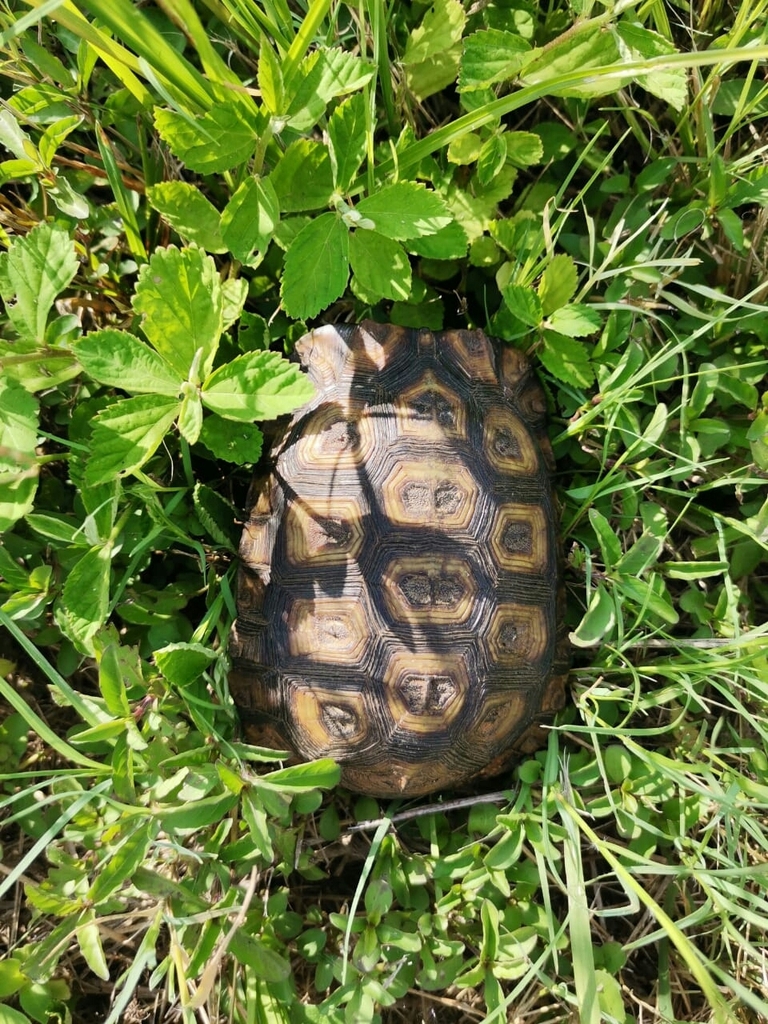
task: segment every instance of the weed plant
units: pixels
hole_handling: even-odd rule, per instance
[[[2,0],[2,174],[0,285],[0,621],[3,625],[0,744],[2,826],[0,1022],[161,1022],[473,1022],[653,1024],[768,1021],[768,763],[766,269],[768,4],[497,0],[345,3],[326,0]],[[243,744],[227,688],[226,640],[232,619],[238,522],[266,423],[307,400],[307,383],[288,355],[308,325],[366,318],[432,328],[476,326],[532,354],[548,393],[561,499],[573,664],[568,701],[542,750],[467,800],[384,804],[340,791],[332,762],[282,767],[277,753]]]

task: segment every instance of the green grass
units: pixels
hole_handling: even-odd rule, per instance
[[[768,939],[768,500],[768,303],[765,286],[768,167],[765,2],[679,6],[504,2],[354,5],[244,0],[74,0],[70,3],[0,3],[2,196],[0,372],[0,754],[2,825],[0,1023],[154,1020],[261,1022],[477,1021],[740,1024],[768,1021],[764,952]],[[467,798],[389,804],[344,793],[332,762],[282,767],[278,753],[242,744],[227,687],[226,641],[233,616],[239,517],[267,422],[305,400],[304,382],[285,357],[308,325],[367,317],[416,327],[479,327],[532,354],[547,390],[562,516],[573,662],[568,700],[542,750]]]

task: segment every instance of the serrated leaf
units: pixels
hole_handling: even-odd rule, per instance
[[[284,212],[297,212],[327,208],[334,188],[332,167],[328,148],[319,142],[302,138],[290,144],[269,177],[277,193],[280,209]]]
[[[239,187],[222,213],[221,222],[222,234],[227,246],[237,260],[246,262],[254,250],[265,251],[279,222],[280,217],[278,196],[272,183],[268,178],[249,177]]]
[[[263,436],[258,427],[253,424],[226,420],[214,415],[204,419],[199,439],[212,453],[216,458],[239,465],[246,465],[256,463],[261,455]]]
[[[172,111],[156,108],[154,118],[156,127],[161,137],[177,157],[191,170],[205,174],[212,174],[226,171],[246,162],[254,152],[257,140],[255,125],[245,118],[243,105],[235,100],[228,102],[219,102],[209,111],[195,118]]]
[[[460,165],[467,165],[476,161],[480,154],[483,144],[481,137],[477,134],[469,131],[451,142],[448,147],[446,154],[448,161]]]
[[[180,402],[149,395],[130,398],[109,406],[97,415],[93,429],[91,455],[86,466],[85,479],[88,486],[111,482],[116,478],[125,476],[142,466],[158,447],[180,410]]]
[[[602,318],[599,311],[586,305],[578,304],[572,304],[556,309],[548,319],[552,329],[562,334],[572,338],[584,337],[594,333],[602,327]]]
[[[222,328],[223,303],[219,276],[213,259],[198,249],[171,247],[154,251],[148,264],[141,268],[133,301],[135,311],[144,314],[142,328],[155,349],[182,378],[186,380],[198,350],[202,350],[200,372],[203,377],[209,373],[217,349]]]
[[[500,171],[506,162],[507,152],[506,142],[503,136],[493,135],[483,144],[478,158],[477,173],[478,181],[483,185],[489,184]]]
[[[409,181],[405,181],[384,187],[375,194],[359,202],[355,210],[360,216],[372,221],[377,232],[391,239],[402,240],[434,234],[449,224],[452,218],[443,200],[435,193],[427,189],[423,184]]]
[[[495,83],[505,81],[517,75],[531,51],[530,45],[518,35],[500,29],[491,28],[473,33],[464,39],[458,83],[459,92],[486,88]]]
[[[204,405],[224,418],[239,421],[268,420],[289,413],[309,400],[314,395],[314,388],[308,377],[297,365],[286,360],[276,352],[247,352],[216,370],[204,383],[201,396]]]
[[[109,970],[101,941],[100,929],[95,920],[95,914],[93,910],[87,910],[75,933],[79,948],[90,970],[99,978],[104,981],[108,981],[110,977]]]
[[[377,300],[383,298],[402,300],[408,299],[411,289],[411,268],[407,255],[400,244],[374,231],[358,230],[351,233],[349,241],[349,258],[353,273],[367,293]]]
[[[194,184],[178,181],[170,181],[154,185],[147,189],[147,197],[152,207],[188,242],[194,242],[210,253],[221,253],[226,251],[227,247],[222,237],[219,212]]]
[[[419,25],[410,34],[402,59],[403,65],[415,65],[424,63],[443,54],[460,40],[467,18],[466,12],[458,0],[438,0],[428,9]]]
[[[38,484],[39,468],[36,457],[37,429],[37,403],[34,397],[22,387],[11,380],[0,378],[0,533],[8,529],[31,510]]]
[[[5,257],[0,282],[0,293],[5,304],[7,315],[21,338],[44,343],[48,315],[58,294],[69,285],[79,267],[73,241],[66,229],[52,224],[40,223],[25,236],[16,238]]]
[[[174,371],[163,358],[145,344],[126,332],[113,329],[107,329],[89,333],[73,347],[77,360],[91,378],[104,385],[120,388],[130,393],[155,393],[170,396],[178,395],[184,377]]]
[[[543,345],[539,352],[539,360],[556,379],[581,388],[588,388],[594,382],[594,370],[589,357],[589,351],[584,343],[546,330],[543,335]]]
[[[504,136],[506,143],[507,157],[515,167],[524,168],[540,163],[543,156],[543,144],[540,136],[536,133],[520,131],[506,132]]]
[[[513,284],[507,284],[501,289],[504,302],[512,314],[525,325],[532,327],[536,327],[542,322],[543,314],[540,299],[534,290],[528,286]]]
[[[305,57],[300,66],[296,77],[287,88],[295,90],[289,101],[287,113],[288,123],[293,130],[305,132],[314,126],[322,115],[331,99],[360,89],[372,78],[374,67],[350,52],[336,48],[316,50]]]
[[[564,254],[558,254],[553,257],[543,272],[537,289],[544,316],[548,316],[565,304],[570,300],[576,291],[578,278],[575,262],[571,256]]]
[[[216,652],[198,643],[177,643],[168,645],[154,652],[155,662],[165,678],[178,687],[185,687],[197,680],[200,676],[218,656]]]
[[[329,148],[334,184],[338,190],[345,192],[355,177],[365,157],[368,133],[367,128],[366,103],[362,93],[356,93],[338,106],[329,119],[328,126]]]
[[[600,25],[593,22],[586,22],[574,27],[540,49],[536,51],[537,55],[523,69],[521,80],[525,85],[544,83],[560,76],[610,65],[621,61],[615,37]],[[600,96],[616,91],[625,80],[613,76],[609,78],[589,77],[586,73],[582,81],[566,87],[553,87],[551,95],[578,96]],[[627,81],[635,76],[627,75]]]
[[[296,319],[307,319],[316,315],[339,297],[345,290],[349,272],[349,232],[342,220],[334,213],[326,213],[310,221],[295,238],[286,255],[281,290],[283,304],[288,315]]]
[[[677,52],[674,46],[664,37],[638,23],[622,20],[612,25],[611,30],[616,33],[619,40],[619,49],[625,59],[634,61],[666,56]],[[667,67],[636,76],[635,80],[649,92],[663,100],[678,111],[682,110],[688,99],[688,70],[683,67]]]
[[[58,625],[79,650],[90,652],[90,641],[106,619],[108,613],[112,550],[111,545],[102,545],[91,549],[83,555],[67,575],[56,610],[55,617]]]
[[[217,492],[199,482],[195,487],[193,494],[193,499],[196,512],[203,526],[216,543],[223,545],[233,551],[237,550],[239,540],[236,522],[238,518],[237,510]]]

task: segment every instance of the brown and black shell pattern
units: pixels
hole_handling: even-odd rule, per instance
[[[544,396],[525,359],[513,348],[492,342],[480,331],[431,332],[369,323],[315,329],[297,344],[297,351],[317,388],[316,397],[296,414],[272,454],[269,475],[253,485],[249,518],[242,536],[237,620],[230,645],[233,666],[231,689],[251,740],[291,750],[304,759],[331,756],[342,765],[342,782],[351,789],[377,796],[420,795],[499,771],[513,756],[541,745],[540,723],[562,704],[565,667],[556,514],[550,481],[551,451],[544,433]]]

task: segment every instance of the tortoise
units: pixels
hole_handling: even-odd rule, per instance
[[[316,397],[296,412],[271,454],[266,475],[254,482],[241,543],[237,618],[231,638],[231,691],[250,740],[292,751],[303,760],[329,756],[339,762],[345,787],[374,796],[418,796],[493,774],[542,743],[541,723],[563,704],[566,664],[555,503],[551,487],[552,453],[544,428],[545,400],[540,386],[522,353],[475,330],[429,331],[365,322],[358,325],[324,326],[305,335],[295,347],[316,388]]]

